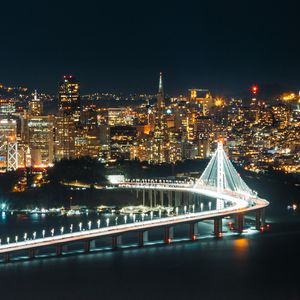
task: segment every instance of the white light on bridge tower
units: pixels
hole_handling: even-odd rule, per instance
[[[251,190],[246,184],[235,169],[224,151],[222,142],[219,142],[217,149],[214,154],[209,163],[202,174],[199,180],[199,185],[209,186],[215,188],[220,194],[225,190],[230,190],[244,195],[242,196],[248,197],[254,193]],[[217,199],[217,209],[221,209],[225,206],[223,200]]]
[[[220,193],[222,193],[224,189],[224,156],[223,145],[222,141],[220,141],[218,142],[217,151],[217,191]],[[224,200],[218,199],[217,198],[216,204],[216,208],[217,210],[225,208],[224,207]]]

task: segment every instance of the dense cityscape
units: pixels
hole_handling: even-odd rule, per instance
[[[64,160],[70,160],[88,156],[102,163],[108,167],[117,161],[134,160],[150,164],[174,164],[179,161],[208,159],[216,148],[216,141],[222,139],[231,160],[246,170],[258,173],[273,170],[296,174],[299,170],[300,142],[299,130],[300,122],[300,98],[296,92],[287,92],[279,95],[274,99],[265,99],[260,96],[260,88],[256,84],[249,88],[248,97],[244,99],[219,97],[207,89],[201,88],[191,88],[183,95],[176,97],[168,97],[165,90],[163,74],[160,72],[157,95],[137,95],[129,97],[97,93],[81,96],[80,83],[73,75],[65,75],[59,84],[58,97],[30,91],[26,88],[18,88],[1,86],[0,115],[1,150],[0,154],[1,172],[24,170],[24,176],[14,188],[15,192],[22,191],[27,187],[26,174],[32,172],[36,173],[36,178],[31,187],[39,186],[46,182],[44,176],[55,163]]]

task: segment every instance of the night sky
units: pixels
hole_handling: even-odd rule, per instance
[[[44,1],[1,1],[1,12],[0,23],[1,43],[0,82],[7,84],[17,84],[56,93],[58,82],[63,74],[75,74],[81,82],[83,92],[101,91],[154,93],[157,88],[159,71],[163,71],[165,78],[165,86],[168,94],[185,93],[189,87],[206,87],[219,94],[237,93],[247,89],[253,83],[279,85],[296,90],[300,89],[300,69],[299,12],[295,1],[252,1],[126,1]]]

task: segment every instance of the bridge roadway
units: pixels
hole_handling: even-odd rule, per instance
[[[5,244],[0,245],[0,254],[9,254],[18,251],[36,249],[44,247],[65,245],[80,241],[91,241],[104,236],[120,236],[125,233],[135,231],[140,232],[144,232],[152,228],[159,227],[167,227],[182,223],[189,223],[194,224],[200,221],[211,219],[220,219],[227,216],[242,214],[256,210],[260,210],[268,206],[269,202],[263,199],[256,197],[247,197],[244,195],[230,191],[226,191],[219,193],[215,190],[207,187],[203,187],[186,184],[142,183],[133,183],[127,182],[119,185],[119,188],[126,189],[145,189],[168,190],[183,192],[189,192],[203,195],[231,202],[231,206],[223,209],[192,213],[150,220],[105,227],[103,228],[87,230],[48,237]]]

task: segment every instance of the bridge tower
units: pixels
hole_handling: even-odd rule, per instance
[[[224,170],[224,157],[223,142],[221,141],[218,142],[217,151],[217,191],[220,193],[222,193],[224,189],[224,175],[225,177]],[[216,205],[217,210],[225,208],[224,207],[224,200],[218,199],[217,198]]]

